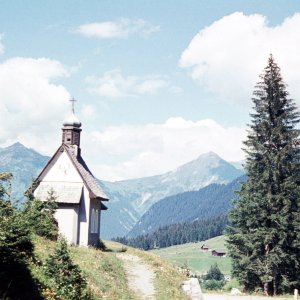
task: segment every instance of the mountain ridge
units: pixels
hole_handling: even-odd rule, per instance
[[[211,184],[197,191],[189,191],[167,197],[153,204],[134,226],[132,230],[128,233],[127,237],[132,238],[140,235],[151,234],[160,228],[174,224],[189,223],[200,220],[206,220],[217,217],[222,214],[227,214],[231,207],[233,199],[235,198],[235,191],[239,190],[241,182],[245,181],[245,175],[242,175],[231,182],[227,184]]]
[[[100,185],[111,200],[106,205],[110,209],[102,214],[102,236],[107,239],[112,237],[125,235],[130,231],[140,218],[153,204],[166,197],[187,191],[197,190],[212,183],[227,183],[244,173],[237,169],[213,152],[209,152],[200,156],[194,160],[180,166],[173,170],[160,175],[156,175],[148,177],[111,182],[98,180]],[[6,148],[0,148],[0,172],[12,172],[14,176],[13,185],[14,197],[18,199],[24,199],[23,193],[46,164],[50,158],[42,155],[33,149],[27,148],[20,143],[16,143]]]
[[[198,158],[164,174],[136,179],[132,179],[114,182],[108,182],[102,181],[102,187],[111,200],[107,205],[111,212],[110,214],[103,214],[104,225],[103,226],[103,237],[108,238],[126,235],[137,222],[144,213],[155,203],[166,197],[188,191],[194,191],[213,183],[225,184],[230,182],[243,174],[243,171],[239,170],[212,152],[208,152],[199,156]],[[108,227],[107,224],[113,224]]]
[[[23,194],[28,188],[40,171],[46,164],[50,157],[39,154],[35,149],[28,148],[18,142],[4,148],[0,148],[0,172],[9,172],[13,174],[12,187],[12,197],[17,200],[24,199],[24,195]]]

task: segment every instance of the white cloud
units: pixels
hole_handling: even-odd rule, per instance
[[[97,22],[84,24],[80,26],[74,31],[85,36],[105,39],[106,38],[125,38],[132,34],[137,33],[145,36],[160,30],[160,26],[154,26],[142,19],[132,20],[125,18],[115,21]]]
[[[250,105],[252,93],[255,84],[259,79],[258,74],[262,73],[263,69],[266,65],[270,52],[274,55],[275,60],[282,69],[282,75],[285,82],[289,85],[288,89],[292,97],[296,99],[300,104],[300,78],[299,74],[300,64],[300,14],[298,13],[286,19],[280,24],[273,27],[269,26],[266,17],[256,14],[246,16],[242,13],[237,12],[224,17],[200,31],[192,40],[189,45],[183,52],[179,63],[181,67],[189,70],[192,78],[216,94],[224,101],[245,105]]]
[[[68,76],[67,70],[60,62],[44,58],[35,59],[31,58],[16,57],[5,61],[0,64],[0,145],[8,145],[14,142],[19,141],[43,153],[48,153],[53,150],[57,146],[60,125],[68,106],[67,100],[71,98],[68,92],[62,85],[54,84],[53,80],[61,77]]]
[[[87,104],[83,104],[81,110],[81,115],[86,119],[93,119],[97,116],[96,109],[93,105]]]
[[[88,85],[88,89],[90,93],[96,94],[101,96],[110,98],[131,97],[147,94],[156,94],[160,91],[167,88],[170,92],[174,93],[176,89],[170,83],[167,77],[159,75],[145,76],[140,77],[131,75],[129,76],[124,76],[121,70],[115,69],[104,73],[103,76],[99,77],[91,76],[86,78],[86,82]]]
[[[242,140],[245,140],[246,132],[244,128],[230,127],[227,128],[210,119],[195,121],[189,121],[178,117],[168,119],[165,123],[159,124],[148,124],[141,126],[135,126],[129,125],[109,127],[101,131],[96,131],[89,133],[85,133],[83,140],[83,146],[84,152],[87,157],[93,158],[93,170],[99,178],[109,180],[118,180],[122,179],[149,176],[162,173],[173,169],[180,165],[198,157],[201,154],[211,151],[215,152],[228,161],[236,161],[244,158],[244,154],[241,149],[242,145]],[[95,147],[88,147],[87,145],[92,143]]]
[[[0,33],[0,54],[3,54],[4,52],[4,46],[2,42],[3,34]]]

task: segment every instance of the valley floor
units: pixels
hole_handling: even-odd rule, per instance
[[[211,266],[217,263],[220,269],[224,275],[230,276],[231,265],[231,261],[229,257],[220,257],[212,256],[211,251],[203,252],[200,247],[205,243],[211,247],[211,250],[218,249],[227,251],[225,241],[225,236],[218,236],[208,240],[195,243],[190,243],[179,245],[153,250],[151,252],[162,257],[164,259],[181,267],[188,267],[192,272],[196,272],[201,274],[205,274],[209,270]]]

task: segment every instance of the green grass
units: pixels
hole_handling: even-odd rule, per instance
[[[179,266],[187,265],[191,270],[200,272],[201,273],[206,273],[209,269],[211,265],[217,263],[221,271],[226,275],[230,275],[231,265],[231,261],[229,257],[216,257],[212,256],[211,251],[203,252],[200,248],[204,242],[209,245],[213,249],[221,249],[226,250],[225,240],[225,236],[219,236],[208,240],[195,243],[190,243],[150,251],[153,253]]]
[[[115,253],[109,252],[103,252],[94,248],[80,247],[69,247],[73,261],[79,265],[88,283],[88,287],[95,299],[122,299],[126,300],[135,299],[133,294],[128,288],[125,270],[121,261],[117,258]],[[31,265],[31,270],[33,274],[45,287],[49,286],[49,283],[43,274],[43,266],[41,263],[45,262],[45,261],[49,254],[53,252],[55,247],[55,242],[50,241],[37,237],[34,239],[35,249],[35,254],[40,262],[39,266],[33,263]],[[47,299],[55,299],[55,297],[51,297],[52,291],[44,287],[43,292]]]
[[[155,289],[155,299],[160,300],[170,300],[168,299],[177,300],[183,300],[188,298],[183,292],[181,286],[184,280],[186,280],[186,276],[175,268],[169,263],[158,256],[154,254],[137,249],[126,246],[126,253],[139,256],[145,263],[150,265],[153,269],[155,273],[154,287]],[[125,246],[115,242],[108,241],[104,243],[111,249],[115,251],[120,251]]]
[[[129,289],[125,271],[122,260],[118,259],[116,253],[126,250],[127,253],[139,256],[145,262],[152,266],[156,276],[154,283],[155,287],[156,299],[160,300],[175,299],[173,300],[188,299],[183,293],[181,287],[182,282],[187,278],[170,264],[154,254],[128,247],[118,243],[107,241],[105,243],[110,252],[103,252],[94,248],[80,247],[69,247],[73,261],[79,265],[88,283],[88,287],[95,299],[106,299],[111,300],[115,299],[134,300],[138,300],[131,290]],[[55,242],[46,240],[36,236],[34,239],[36,262],[33,261],[30,265],[31,271],[33,275],[42,285],[42,290],[46,299],[52,300],[56,299],[55,294],[51,289],[48,280],[44,275],[43,268],[43,264],[48,256],[54,251],[55,246]]]

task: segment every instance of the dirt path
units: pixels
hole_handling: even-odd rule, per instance
[[[155,276],[154,272],[149,265],[143,263],[141,259],[137,256],[129,254],[121,253],[117,255],[118,258],[123,260],[127,275],[130,289],[133,290],[137,297],[137,299],[143,299],[148,300],[155,299],[154,295],[155,293],[153,281]]]

